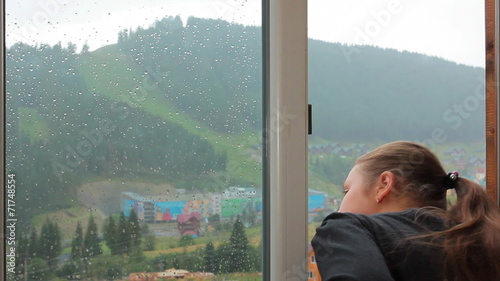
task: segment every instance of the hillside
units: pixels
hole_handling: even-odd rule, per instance
[[[358,142],[389,141],[401,139],[420,140],[431,138],[433,129],[442,129],[445,133],[448,141],[472,142],[484,139],[484,69],[461,65],[440,59],[419,54],[366,46],[349,46],[309,40],[309,100],[314,106],[315,136],[334,141]]]

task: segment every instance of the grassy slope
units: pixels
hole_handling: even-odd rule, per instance
[[[228,170],[229,176],[240,179],[242,181],[261,185],[261,164],[257,161],[247,152],[247,148],[254,144],[259,143],[259,134],[249,132],[237,135],[236,134],[226,135],[214,131],[194,120],[188,115],[180,111],[165,98],[161,88],[150,86],[152,79],[145,78],[136,65],[126,56],[119,51],[116,46],[108,46],[82,56],[86,63],[81,64],[80,71],[83,74],[88,87],[97,93],[111,99],[125,102],[132,106],[138,106],[150,113],[166,120],[180,125],[190,132],[208,140],[218,151],[226,151],[228,158],[228,167],[239,166]],[[147,86],[143,81],[148,82]]]

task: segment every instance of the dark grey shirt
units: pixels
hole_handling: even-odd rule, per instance
[[[427,243],[430,239],[405,239],[443,229],[443,223],[441,219],[421,209],[410,209],[402,212],[384,213],[369,215],[365,215],[349,213],[333,213],[327,216],[319,227],[311,243],[314,249],[317,264],[323,281],[355,280],[362,281],[442,281],[443,254],[435,244]]]

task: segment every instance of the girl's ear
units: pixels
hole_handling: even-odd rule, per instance
[[[375,199],[378,203],[385,199],[389,198],[390,193],[392,192],[395,187],[396,183],[396,177],[392,172],[386,171],[380,175],[377,183]]]

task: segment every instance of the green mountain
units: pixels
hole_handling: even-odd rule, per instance
[[[369,143],[375,141],[389,141],[402,139],[423,141],[427,139],[463,142],[480,141],[484,140],[484,69],[461,65],[441,59],[418,54],[368,46],[350,46],[309,40],[309,101],[314,107],[314,136],[338,142],[354,142]]]
[[[77,189],[82,183],[106,179],[145,182],[165,182],[177,187],[219,192],[229,185],[261,186],[261,166],[258,148],[261,143],[262,95],[261,28],[238,25],[218,20],[190,18],[185,25],[177,18],[163,18],[148,29],[124,30],[118,34],[118,43],[89,52],[87,46],[78,54],[74,45],[36,46],[17,44],[7,49],[7,171],[18,173],[18,191],[26,195],[18,200],[26,215],[69,207],[75,204]],[[349,46],[310,40],[309,75],[309,98],[314,107],[314,135],[311,142],[353,142],[369,143],[404,138],[424,139],[435,136],[435,129],[441,129],[447,140],[476,141],[482,139],[484,113],[482,95],[484,70],[421,55],[371,47]]]

